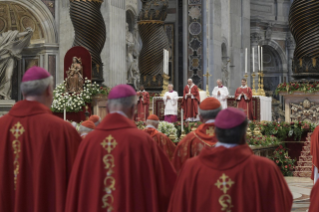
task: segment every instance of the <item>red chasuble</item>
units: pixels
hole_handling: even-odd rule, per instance
[[[149,103],[150,105],[149,93],[145,91],[143,92],[137,92],[138,100],[137,108],[137,112],[135,120],[138,121],[146,121],[147,118],[149,114]]]
[[[116,113],[107,115],[92,133],[88,134],[81,144],[75,162],[72,172],[68,191],[66,212],[104,212],[108,211],[121,212],[166,212],[168,207],[169,199],[175,182],[176,174],[169,160],[160,148],[147,133],[137,129],[135,123],[122,115]]]
[[[72,125],[53,115],[47,107],[35,101],[21,101],[16,103],[9,113],[0,119],[0,189],[0,212],[60,212],[64,210],[67,191],[68,181],[79,144],[81,139],[77,132]]]
[[[318,202],[319,196],[319,183],[317,182],[313,187],[311,192],[310,199],[310,204],[309,211],[307,212],[318,212],[319,208],[319,200]]]
[[[272,161],[264,157],[255,156],[248,145],[247,144],[228,149],[224,147],[210,148],[203,149],[199,156],[186,161],[182,169],[178,178],[171,198],[168,212],[224,212],[228,211],[235,212],[290,212],[293,201],[292,195],[285,180],[276,164]]]
[[[215,135],[215,127],[214,123],[211,123],[207,124],[203,124],[198,127],[195,131],[189,133],[183,140],[179,142],[174,153],[173,159],[173,163],[175,168],[177,172],[179,171],[186,160],[195,156],[199,155],[200,152],[204,146],[206,146],[211,147],[215,145],[217,141],[217,139]]]
[[[250,88],[247,86],[248,87],[242,88],[242,87],[240,87],[236,89],[236,92],[235,92],[235,98],[237,102],[237,108],[240,108],[244,110],[247,116],[249,118],[249,120],[253,120],[255,118],[253,117],[253,105],[252,105],[252,91],[251,91],[251,88]],[[240,100],[238,100],[239,96],[241,95]],[[244,95],[241,95],[243,93],[245,94],[245,96]],[[245,99],[245,96],[246,96],[247,99]]]
[[[184,111],[184,120],[188,118],[196,118],[198,113],[198,106],[200,103],[200,97],[199,93],[198,88],[194,83],[190,89],[188,85],[186,85],[183,92],[183,96],[182,103],[181,105]],[[186,95],[190,93],[192,95]],[[192,97],[193,95],[193,99]],[[186,96],[186,100],[185,98]]]
[[[153,139],[161,148],[169,159],[169,160],[173,160],[172,159],[176,146],[167,136],[156,129],[154,128],[147,128],[143,130],[150,135]]]
[[[310,149],[310,153],[312,156],[312,172],[311,179],[314,180],[314,166],[316,166],[319,170],[319,126],[317,126],[311,136],[311,141],[310,145],[311,145]]]

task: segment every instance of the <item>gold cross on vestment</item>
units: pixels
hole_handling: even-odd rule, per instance
[[[109,153],[111,153],[112,150],[116,147],[117,143],[115,139],[110,135],[109,136],[105,138],[101,144],[104,149]]]
[[[218,188],[224,192],[225,195],[227,192],[235,182],[232,181],[229,177],[224,174],[217,180],[217,182],[215,184]]]
[[[214,128],[213,127],[209,127],[206,131],[206,134],[210,136],[213,136],[214,134]]]
[[[11,131],[11,132],[14,136],[17,140],[18,138],[18,137],[22,135],[25,131],[23,127],[19,121],[18,123],[13,126],[10,131]]]

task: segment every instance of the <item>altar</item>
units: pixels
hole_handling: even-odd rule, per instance
[[[253,112],[254,120],[261,121],[272,121],[272,98],[270,97],[258,96],[253,96],[252,103],[253,101]],[[164,109],[165,107],[164,102],[162,97],[154,97],[152,101],[153,114],[157,115],[162,122],[164,119]],[[234,97],[235,96],[229,96],[227,100],[228,107],[237,107],[237,103]],[[179,97],[178,102],[178,120],[181,120],[181,107],[182,97]]]

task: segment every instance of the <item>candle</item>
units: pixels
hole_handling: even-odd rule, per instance
[[[252,58],[253,68],[253,72],[255,72],[255,67],[254,54],[254,47],[252,47]]]
[[[260,71],[260,46],[258,46],[258,71]]]
[[[64,120],[66,120],[66,109],[64,105]]]
[[[183,109],[181,109],[181,132],[183,132],[184,131],[183,126]]]
[[[247,73],[247,48],[245,48],[245,73]]]
[[[263,47],[261,47],[261,71],[263,71]]]

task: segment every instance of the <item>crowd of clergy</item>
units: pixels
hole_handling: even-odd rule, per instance
[[[198,116],[202,124],[179,142],[177,146],[165,135],[157,130],[160,118],[153,114],[149,115],[145,105],[149,104],[148,94],[142,86],[138,93],[130,85],[118,85],[112,88],[108,96],[107,109],[108,115],[103,119],[94,115],[82,123],[78,133],[74,126],[53,115],[50,110],[53,97],[53,77],[45,70],[39,67],[32,67],[24,74],[21,84],[21,90],[25,100],[17,102],[9,112],[0,119],[0,212],[167,212],[210,212],[214,211],[227,212],[291,212],[293,197],[281,172],[274,162],[264,157],[255,156],[246,142],[246,130],[249,120],[249,105],[250,94],[244,79],[241,86],[236,92],[236,99],[245,103],[245,110],[229,107],[224,103],[229,93],[219,80],[218,85],[212,92],[213,97],[208,97],[200,103],[197,88],[190,79],[184,91],[182,103],[185,113],[184,119],[194,119]],[[169,85],[169,91],[164,95],[165,111],[165,120],[169,122],[176,121],[178,94],[173,89],[173,85]],[[316,183],[311,194],[310,212],[319,211],[319,185]],[[146,126],[145,130],[139,130],[133,120],[145,119]]]

